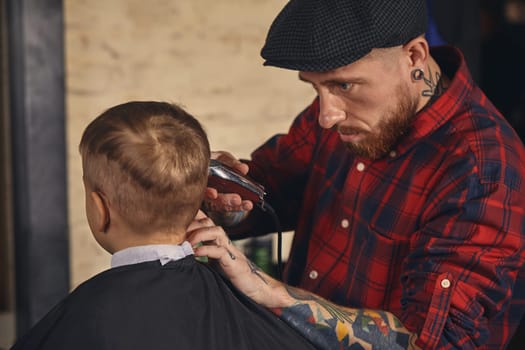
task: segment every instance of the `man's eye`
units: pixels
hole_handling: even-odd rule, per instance
[[[341,90],[346,91],[350,90],[352,86],[352,84],[350,83],[340,83],[339,85]]]

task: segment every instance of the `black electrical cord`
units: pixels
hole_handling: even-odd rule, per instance
[[[280,222],[278,217],[275,211],[266,201],[262,201],[262,203],[257,203],[260,208],[264,211],[269,213],[272,218],[273,219],[277,234],[277,276],[279,280],[282,280],[282,232]]]

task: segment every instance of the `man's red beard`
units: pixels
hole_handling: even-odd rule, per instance
[[[338,131],[342,134],[350,134],[359,133],[365,136],[360,142],[355,143],[347,142],[346,144],[350,151],[359,156],[375,160],[382,158],[392,150],[392,148],[399,140],[410,128],[413,120],[417,112],[417,100],[405,95],[400,96],[404,96],[400,101],[395,110],[384,115],[377,125],[377,130],[374,132],[353,127],[346,127],[342,126],[338,127]]]

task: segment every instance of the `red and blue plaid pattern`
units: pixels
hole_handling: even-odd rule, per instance
[[[419,345],[424,348],[471,348],[500,349],[509,341],[525,309],[525,187],[525,149],[519,138],[483,93],[474,85],[460,53],[447,47],[432,52],[442,67],[454,79],[446,92],[417,115],[413,128],[386,158],[374,161],[356,157],[349,152],[335,131],[322,129],[317,122],[319,107],[317,99],[297,117],[286,135],[276,135],[252,154],[250,176],[264,184],[270,196],[268,200],[277,212],[285,230],[295,230],[294,242],[285,273],[286,282],[313,292],[341,305],[390,311],[400,318],[407,328],[419,334]]]

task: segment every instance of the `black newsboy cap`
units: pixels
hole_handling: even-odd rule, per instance
[[[426,0],[290,0],[275,19],[270,28],[261,55],[265,60],[264,65],[303,71],[326,71],[350,64],[366,55],[374,48],[383,48],[401,45],[424,33],[427,27]]]

